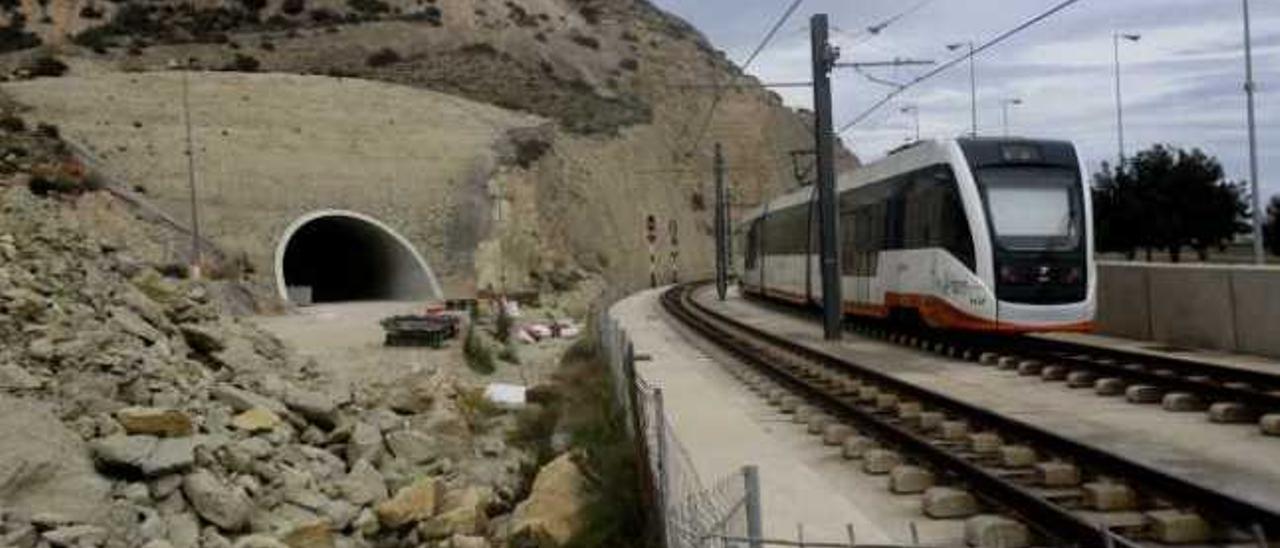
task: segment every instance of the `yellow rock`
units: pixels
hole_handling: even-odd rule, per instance
[[[401,489],[391,498],[378,504],[375,509],[380,522],[388,528],[397,528],[412,523],[425,520],[435,515],[440,502],[441,487],[438,479],[430,477],[417,480],[412,484]]]
[[[586,524],[586,510],[590,503],[589,483],[586,477],[573,459],[572,453],[564,453],[542,468],[536,477],[528,499],[518,505],[512,519],[512,540],[515,545],[563,546],[581,532]]]
[[[281,418],[273,412],[265,408],[259,407],[255,407],[233,417],[231,421],[231,425],[238,429],[250,432],[264,432],[274,430],[281,422]]]
[[[487,508],[494,498],[493,489],[480,487],[469,487],[465,489],[451,491],[445,495],[442,512],[421,524],[418,531],[425,539],[438,539],[461,535],[470,536],[482,533],[488,523]]]
[[[116,418],[128,434],[134,435],[139,434],[163,437],[175,437],[190,436],[194,431],[191,419],[180,410],[143,407],[127,407],[116,412]]]
[[[317,520],[297,526],[282,538],[283,543],[292,548],[334,548],[334,540],[330,524],[325,520]]]

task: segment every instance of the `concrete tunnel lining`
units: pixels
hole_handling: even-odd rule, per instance
[[[322,210],[309,213],[295,220],[282,234],[275,253],[275,273],[278,292],[281,299],[291,302],[290,286],[310,286],[313,303],[371,300],[420,300],[430,298],[442,298],[443,293],[434,274],[425,260],[411,242],[387,225],[370,216],[348,210]]]

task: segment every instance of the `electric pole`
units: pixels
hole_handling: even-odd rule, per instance
[[[823,298],[824,336],[826,340],[835,341],[841,339],[843,318],[838,237],[838,208],[835,184],[833,115],[830,76],[840,53],[829,44],[828,15],[816,13],[811,19],[811,41],[814,100],[817,182],[819,194],[820,243]]]
[[[190,266],[190,277],[199,280],[202,276],[202,253],[200,239],[200,226],[199,222],[193,141],[193,133],[190,109],[189,94],[189,83],[190,61],[182,74],[182,95],[189,190],[190,211],[192,226],[192,262]]]
[[[1248,0],[1243,0],[1245,53],[1246,67],[1246,81],[1244,87],[1247,97],[1248,138],[1249,148],[1249,161],[1252,201],[1252,226],[1255,262],[1259,264],[1265,264],[1266,260],[1264,244],[1262,203],[1259,188],[1255,107],[1255,84],[1253,76],[1250,17]]]
[[[728,279],[727,273],[728,267],[728,241],[727,203],[724,185],[724,162],[721,144],[716,142],[714,154],[715,200],[714,224],[715,232],[716,282],[718,296],[721,301],[725,300],[727,291]]]

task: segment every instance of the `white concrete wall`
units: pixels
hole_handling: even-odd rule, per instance
[[[1280,357],[1280,268],[1245,265],[1186,265],[1115,262],[1100,262],[1098,270],[1099,282],[1097,323],[1099,334],[1157,341],[1171,345],[1212,349]]]

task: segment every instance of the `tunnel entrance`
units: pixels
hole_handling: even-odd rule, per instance
[[[439,286],[427,264],[410,242],[389,227],[373,218],[355,212],[330,210],[312,213],[297,220],[288,228],[277,246],[276,259],[276,276],[280,296],[287,301],[302,305],[316,303],[375,300],[416,300],[441,297]]]

